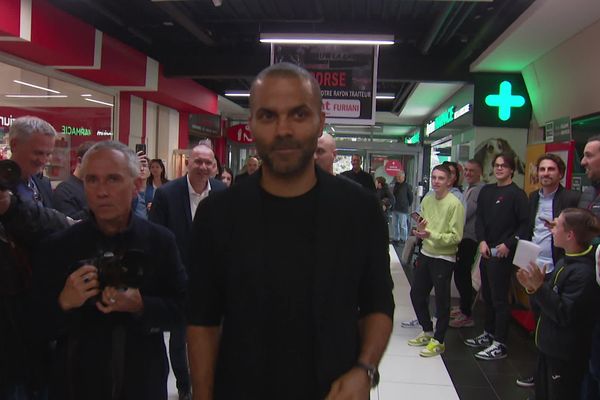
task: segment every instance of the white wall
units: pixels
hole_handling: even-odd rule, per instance
[[[597,21],[526,67],[522,72],[532,103],[535,117],[541,125],[548,121],[565,116],[576,117],[600,111],[600,53],[599,49],[600,35],[600,21]],[[560,23],[560,21],[552,22],[547,23]]]
[[[143,117],[143,107],[144,103],[143,99],[135,96],[131,96],[130,105],[130,119],[129,142],[129,147],[134,150],[136,144],[142,143]]]
[[[178,149],[179,141],[179,113],[173,109],[158,105],[158,123],[157,136],[156,157],[166,161],[167,174],[170,180],[174,177],[174,171],[173,150]]]
[[[156,158],[157,144],[158,117],[158,104],[148,101],[146,103],[146,138],[145,143],[147,147],[147,154],[151,159]]]

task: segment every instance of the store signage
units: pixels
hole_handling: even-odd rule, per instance
[[[405,137],[404,141],[406,145],[407,144],[417,144],[419,143],[421,138],[420,131],[421,130],[416,130],[412,135]]]
[[[248,144],[253,143],[254,139],[248,125],[246,124],[237,124],[239,125],[234,125],[227,129],[227,138],[232,141],[237,143]]]
[[[271,47],[271,63],[290,62],[305,68],[313,74],[320,86],[323,100],[322,110],[325,114],[327,123],[353,123],[359,125],[375,125],[375,94],[377,72],[376,63],[378,52],[377,46],[287,44],[283,45],[278,44]]]
[[[426,126],[425,132],[426,136],[430,136],[433,132],[450,123],[471,111],[471,104],[467,104],[455,111],[455,106],[451,106],[443,113],[439,115],[433,120],[429,122]]]
[[[474,99],[474,111],[473,122],[475,126],[507,127],[516,128],[528,128],[530,124],[532,109],[531,104],[524,81],[521,74],[499,73],[480,73],[474,75],[475,80]]]
[[[387,160],[384,167],[385,171],[388,176],[396,176],[400,171],[404,171],[401,162],[398,160]]]
[[[0,116],[0,126],[4,126],[8,127],[12,125],[12,124],[15,119],[12,114],[11,116]]]
[[[104,130],[99,130],[96,132],[96,136],[112,136],[112,132]]]
[[[550,121],[545,124],[544,138],[545,142],[549,143],[554,142],[565,142],[571,140],[571,120],[568,116],[554,120]]]
[[[219,115],[205,114],[190,114],[188,120],[188,124],[189,134],[192,136],[197,136],[204,137],[208,136],[213,137],[221,137],[221,120]]]
[[[92,134],[91,129],[82,127],[77,127],[73,126],[63,125],[62,128],[62,133],[67,135],[78,136],[91,136]]]

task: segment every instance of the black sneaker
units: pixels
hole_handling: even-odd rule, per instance
[[[528,376],[530,377],[520,378],[516,380],[516,384],[521,387],[527,388],[536,386],[535,385],[535,381],[533,376]]]
[[[483,347],[488,347],[492,344],[493,340],[492,336],[486,332],[484,332],[484,333],[474,338],[466,339],[464,342],[464,344],[470,347],[478,348]]]
[[[506,346],[498,342],[493,342],[490,346],[483,350],[475,354],[475,357],[481,360],[489,360],[489,361],[502,359],[507,357],[508,354]]]

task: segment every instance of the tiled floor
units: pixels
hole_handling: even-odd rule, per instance
[[[492,362],[477,361],[472,355],[473,351],[465,346],[462,342],[465,338],[481,333],[482,307],[476,308],[475,312],[477,327],[458,330],[449,329],[446,339],[446,351],[442,357],[423,358],[418,355],[420,348],[409,347],[405,342],[419,333],[420,329],[405,329],[400,327],[400,322],[415,317],[409,296],[410,286],[407,276],[407,272],[410,279],[410,269],[405,273],[393,248],[390,246],[391,272],[395,284],[394,293],[396,304],[394,329],[385,355],[380,366],[381,381],[379,386],[372,393],[371,400],[395,400],[402,398],[424,400],[514,400],[534,399],[533,392],[515,386],[515,379],[532,372],[535,365],[535,349],[531,340],[525,332],[518,327],[512,326],[508,344],[510,354],[508,359]],[[173,374],[171,373],[168,380],[169,400],[174,400],[178,398]]]

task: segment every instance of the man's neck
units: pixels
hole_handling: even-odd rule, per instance
[[[573,242],[574,243],[567,243],[564,247],[565,253],[570,255],[577,254],[581,253],[588,249],[589,246],[583,247],[579,246],[577,243]]]
[[[548,195],[554,192],[558,189],[559,184],[555,184],[557,185],[549,186],[542,186],[542,192],[544,196]]]
[[[314,187],[317,181],[314,165],[310,163],[303,172],[293,177],[283,177],[272,173],[267,166],[263,166],[263,170],[260,183],[262,188],[270,194],[280,197],[295,197],[300,196],[306,193]]]
[[[362,169],[360,167],[358,168],[353,168],[353,172],[355,173],[359,173]]]
[[[446,196],[449,192],[448,190],[444,190],[446,191],[434,192],[437,200],[440,200],[446,197]]]
[[[125,219],[122,219],[110,221],[96,221],[99,230],[105,235],[110,237],[115,235],[125,230],[129,223],[129,218]]]
[[[497,186],[501,187],[510,185],[512,182],[512,178],[508,178],[504,180],[498,180],[497,182]]]
[[[468,183],[468,187],[472,187],[480,183],[480,180],[475,180],[477,181],[474,181],[470,183]]]
[[[77,165],[74,171],[73,170],[73,175],[77,178],[81,180],[82,179],[81,174],[80,165]]]
[[[188,175],[190,183],[195,192],[199,194],[203,192],[206,188],[208,180],[208,178],[204,178],[200,177],[200,178],[196,177],[192,177]]]

